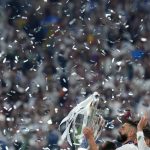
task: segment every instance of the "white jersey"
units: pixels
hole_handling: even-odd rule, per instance
[[[126,144],[116,149],[117,150],[139,150],[138,148],[136,148],[138,147],[133,144]],[[78,148],[78,150],[87,150],[89,149],[83,148]],[[143,149],[140,149],[140,150],[141,150]],[[144,150],[145,150],[145,149],[144,148]]]
[[[137,134],[138,150],[150,150],[150,147],[147,146],[145,142],[144,137],[143,131],[138,131]]]
[[[131,143],[132,144],[127,144],[123,145],[115,150],[138,150],[137,146]]]
[[[138,150],[137,146],[131,143],[132,144],[127,144],[123,145],[115,150]],[[78,150],[87,150],[89,149],[83,148],[78,148]],[[141,148],[141,150],[142,150],[142,149]]]

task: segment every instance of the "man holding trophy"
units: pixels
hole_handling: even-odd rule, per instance
[[[100,97],[98,93],[96,92],[95,92],[91,95],[85,100],[80,103],[72,110],[70,112],[62,121],[60,124],[61,125],[65,123],[66,124],[65,129],[58,144],[61,145],[64,141],[66,138],[68,142],[72,147],[74,144],[75,148],[75,149],[88,148],[88,145],[85,138],[83,133],[83,129],[86,127],[92,128],[93,130],[93,140],[96,141],[100,135],[102,130],[105,123],[104,119],[103,119],[101,110],[99,109],[100,103]]]
[[[127,150],[150,150],[150,128],[148,124],[148,119],[147,115],[143,115],[137,125],[135,122],[127,120],[125,123],[124,121],[124,123],[119,130],[120,137],[119,135],[118,140],[119,141],[123,144],[120,147],[116,148],[115,149],[115,144],[111,142],[107,142],[100,148],[98,148],[95,142],[92,129],[87,127],[83,130],[84,135],[88,142],[90,149],[91,150]]]
[[[58,144],[61,145],[67,138],[67,140],[70,145],[71,146],[75,146],[75,150],[126,150],[138,150],[138,143],[136,133],[137,135],[137,123],[131,120],[126,119],[125,121],[119,129],[119,135],[117,141],[121,142],[121,146],[118,146],[114,143],[110,141],[107,141],[103,146],[99,148],[96,143],[95,141],[100,137],[102,130],[105,124],[105,120],[102,116],[102,111],[100,108],[100,102],[101,100],[99,94],[95,92],[91,95],[85,100],[80,103],[72,110],[70,112],[62,121],[60,125],[64,124],[65,122],[65,131],[64,131]]]
[[[111,147],[106,149],[104,146],[99,149],[98,148],[92,139],[92,129],[88,128],[85,128],[83,131],[85,136],[88,140],[88,142],[90,146],[90,150],[116,150],[114,149],[119,150],[138,150],[138,148],[136,142],[136,131],[137,133],[136,125],[137,127],[136,123],[130,120],[126,120],[122,126],[121,126],[119,130],[119,134],[117,140],[117,141],[121,143],[120,144],[121,146],[116,147],[118,148],[115,148],[115,144],[111,143],[112,145]]]

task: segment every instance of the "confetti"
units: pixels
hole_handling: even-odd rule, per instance
[[[115,63],[119,66],[122,65],[122,61],[119,61]]]
[[[76,20],[77,19],[74,19],[70,21],[69,24],[70,25],[74,24]]]
[[[36,11],[40,10],[41,7],[39,5],[37,9],[36,10]]]
[[[51,119],[46,122],[50,125],[53,124],[52,120]]]
[[[33,0],[17,2],[16,4],[7,0],[2,2],[0,13],[0,96],[1,100],[0,115],[0,119],[2,119],[2,139],[8,139],[10,148],[14,148],[13,142],[23,142],[21,137],[27,136],[30,132],[29,140],[33,147],[33,149],[37,149],[37,142],[40,149],[50,149],[44,145],[47,143],[49,127],[67,115],[69,110],[74,108],[77,103],[81,101],[92,92],[96,91],[100,91],[103,98],[101,102],[101,106],[107,112],[103,112],[103,115],[110,120],[115,119],[122,123],[121,118],[124,112],[122,108],[129,107],[139,118],[142,114],[140,109],[144,108],[149,105],[139,103],[147,96],[149,100],[149,73],[146,68],[149,68],[149,48],[148,44],[149,36],[149,25],[147,20],[148,12],[148,3],[139,5],[138,1],[132,2],[125,2],[125,8],[122,3],[115,1],[92,1],[90,0],[77,2],[68,0],[64,1],[49,0],[33,1]],[[143,56],[135,60],[132,52],[142,50]],[[111,130],[117,129],[113,122],[108,121],[107,127]],[[132,100],[140,96],[140,101],[135,104]],[[118,109],[122,111],[113,116]],[[62,134],[59,130],[55,129],[57,134]],[[60,77],[63,73],[67,76],[64,78]],[[104,131],[104,139],[107,138]],[[65,85],[60,85],[60,79],[63,84]],[[111,132],[112,138],[115,134]],[[6,13],[8,10],[13,13]],[[133,8],[131,13],[129,8]],[[63,55],[60,51],[64,51]],[[68,149],[67,144],[65,149]],[[31,148],[29,143],[29,149]]]
[[[141,38],[142,43],[143,42],[146,42],[147,40],[147,38],[143,38],[145,37]]]
[[[26,93],[29,89],[29,87],[28,87],[25,89]]]
[[[58,113],[58,108],[55,108],[55,113]]]
[[[64,86],[62,90],[65,92],[67,92],[69,90],[66,88]]]

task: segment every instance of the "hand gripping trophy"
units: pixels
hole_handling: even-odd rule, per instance
[[[74,108],[72,109],[68,115],[64,118],[60,124],[60,126],[65,123],[65,129],[58,144],[61,145],[66,139],[71,146],[74,145],[77,147],[81,144],[84,137],[82,131],[84,127],[88,127],[92,128],[94,132],[94,137],[96,141],[99,136],[100,136],[102,130],[105,123],[104,119],[103,119],[101,111],[99,105],[100,107],[100,100],[101,102],[100,95],[96,92],[95,92],[86,99],[80,103]]]

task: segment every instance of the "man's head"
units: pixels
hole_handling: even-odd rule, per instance
[[[122,126],[120,127],[119,132],[119,136],[117,138],[118,141],[122,143],[129,141],[134,141],[136,137],[137,125],[136,123],[130,120],[126,120]]]
[[[100,150],[115,150],[116,149],[116,145],[112,142],[109,141],[105,142],[102,146],[101,148],[100,146]]]
[[[150,129],[146,128],[144,129],[143,129],[145,140],[146,143],[149,148],[150,146]]]

